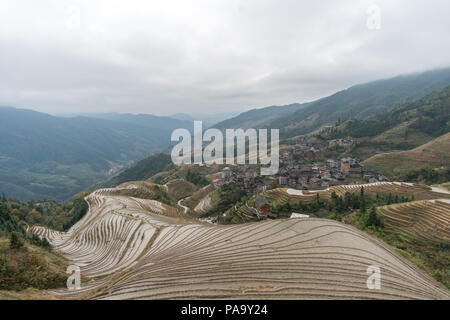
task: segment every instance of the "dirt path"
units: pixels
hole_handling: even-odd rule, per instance
[[[186,214],[188,213],[190,209],[187,207],[183,205],[182,206],[182,201],[183,201],[188,198],[190,197],[185,197],[187,198],[180,199],[177,203],[177,205],[183,208],[184,209],[184,213]]]

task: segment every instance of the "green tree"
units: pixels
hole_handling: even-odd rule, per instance
[[[50,248],[51,246],[51,245],[47,239],[48,238],[43,237],[45,238],[42,238],[41,242],[41,246],[45,248]]]
[[[24,243],[23,242],[19,234],[20,233],[15,232],[11,232],[10,237],[10,248],[13,249],[17,249],[23,246]]]
[[[360,210],[363,212],[367,211],[366,210],[366,202],[364,192],[364,188],[362,185],[360,193]]]
[[[376,208],[374,205],[370,210],[368,214],[368,215],[365,226],[368,227],[370,226],[379,227],[382,225],[381,221],[378,215],[377,214]]]

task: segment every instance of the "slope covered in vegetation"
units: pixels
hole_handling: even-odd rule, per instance
[[[157,173],[164,171],[168,171],[176,167],[173,165],[170,155],[166,153],[159,153],[150,156],[140,161],[131,167],[126,169],[118,174],[103,182],[97,184],[92,188],[111,187],[116,186],[124,182],[140,180],[144,180],[148,179]]]
[[[405,181],[418,182],[429,184],[446,182],[450,180],[450,132],[425,144],[411,150],[379,154],[371,157],[363,162],[363,165],[380,170],[384,174],[393,179]]]
[[[421,133],[433,138],[444,134],[450,131],[450,85],[442,89],[433,92],[415,101],[399,105],[391,110],[367,118],[363,120],[356,119],[350,120],[340,126],[332,128],[325,132],[331,138],[354,137],[352,138],[371,137],[375,137],[383,133],[393,129],[402,124],[404,125],[398,128],[397,136],[406,136]],[[392,131],[391,139],[395,137]]]
[[[108,177],[112,173],[155,152],[161,151],[170,146],[170,133],[177,128],[188,128],[192,122],[148,115],[128,115],[124,114],[106,115],[102,118],[86,117],[58,117],[34,111],[0,106],[0,191],[22,200],[50,200],[64,201],[89,186]]]

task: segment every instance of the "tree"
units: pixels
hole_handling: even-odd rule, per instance
[[[186,180],[196,185],[204,186],[208,184],[209,184],[208,180],[198,173],[190,170],[188,170],[186,176]]]
[[[45,238],[42,238],[41,242],[41,246],[45,248],[50,248],[51,246],[51,245],[48,240],[44,237]]]
[[[389,193],[388,199],[387,202],[388,205],[393,203],[391,202],[393,201],[392,198],[392,193]]]
[[[10,236],[10,248],[13,249],[17,249],[23,246],[24,243],[23,242],[19,234],[18,233],[13,231]]]
[[[376,207],[374,206],[370,209],[366,223],[366,227],[371,226],[378,227],[382,225],[381,221],[377,214]]]
[[[360,208],[362,212],[365,212],[366,210],[366,204],[364,192],[364,188],[362,185],[360,193],[361,198],[360,201]]]

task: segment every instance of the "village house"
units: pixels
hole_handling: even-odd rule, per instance
[[[315,178],[311,178],[309,184],[310,182],[311,187],[320,187],[322,186],[322,182],[321,179],[314,177]]]
[[[352,146],[353,144],[353,140],[345,139],[340,138],[342,139],[338,139],[330,140],[328,142],[328,146],[330,147],[337,146],[346,148]]]
[[[345,161],[342,161],[341,164],[341,169],[340,167],[341,172],[346,173],[348,173],[350,169],[350,163]]]
[[[255,206],[259,218],[267,218],[268,214],[271,213],[272,207],[272,205],[267,201],[265,197],[261,196],[257,196],[255,200]]]
[[[279,181],[279,185],[284,186],[288,184],[288,178],[284,176],[280,176],[278,180]]]
[[[351,166],[355,166],[358,162],[357,160],[349,157],[345,158],[342,158],[341,161],[341,172],[348,173],[350,169]]]
[[[363,171],[363,178],[365,179],[369,179],[374,178],[377,174],[377,172],[373,170],[369,170],[365,169]]]
[[[356,164],[355,165],[351,165],[349,169],[348,174],[353,177],[357,177],[361,178],[362,176],[362,167],[360,165]]]
[[[232,176],[232,172],[230,168],[229,167],[225,167],[222,171],[223,175],[223,178],[226,179],[231,177]]]

